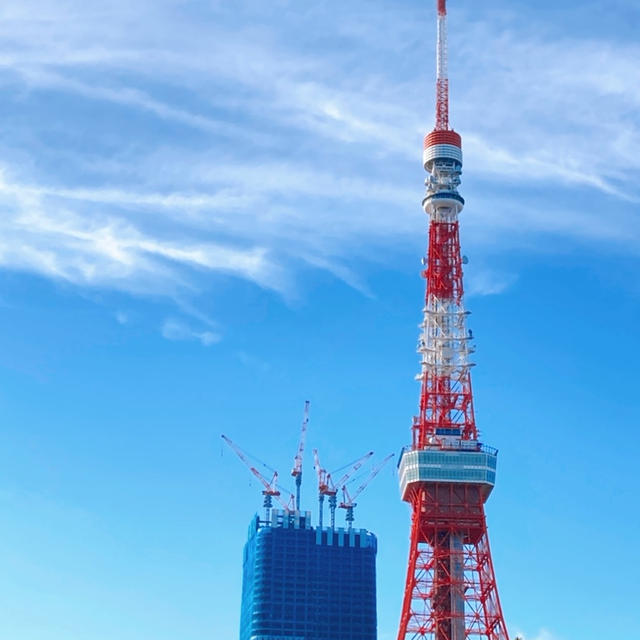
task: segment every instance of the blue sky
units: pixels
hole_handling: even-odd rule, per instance
[[[27,0],[0,8],[0,490],[0,637],[15,640],[197,640],[238,637],[242,545],[250,518],[261,505],[260,487],[219,440],[223,432],[286,474],[294,457],[303,401],[312,401],[309,447],[317,446],[330,469],[373,449],[379,458],[406,445],[418,398],[416,340],[423,295],[419,261],[426,244],[420,140],[433,123],[434,9],[429,1],[263,2]],[[634,440],[640,406],[637,384],[640,244],[640,45],[640,2],[450,1],[451,120],[464,139],[462,237],[471,325],[478,345],[474,380],[477,420],[485,441],[500,448],[498,484],[487,507],[500,593],[509,628],[530,640],[593,640],[630,634],[638,595],[638,455]],[[355,522],[379,535],[379,639],[395,638],[407,555],[408,509],[399,499],[394,469],[386,468],[360,498]],[[315,508],[311,456],[307,457],[303,501]]]

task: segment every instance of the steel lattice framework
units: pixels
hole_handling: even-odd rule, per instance
[[[457,640],[480,638],[487,640],[509,640],[499,600],[487,532],[484,505],[494,485],[497,451],[480,444],[474,416],[469,357],[473,351],[471,331],[467,331],[458,217],[465,203],[458,190],[462,168],[461,137],[449,128],[446,25],[446,0],[437,0],[438,18],[436,105],[436,128],[425,137],[423,161],[428,175],[423,206],[430,219],[428,256],[423,276],[426,280],[426,298],[418,350],[421,355],[421,370],[417,377],[421,384],[419,415],[413,421],[411,446],[404,449],[399,465],[402,498],[411,504],[412,514],[409,560],[398,639]]]

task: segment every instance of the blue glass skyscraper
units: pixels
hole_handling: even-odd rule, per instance
[[[250,526],[248,538],[244,548],[240,640],[376,640],[377,630],[376,605],[376,580],[375,565],[377,542],[375,535],[365,530],[324,529],[312,528],[310,512],[290,512],[274,510],[268,523],[255,517]]]

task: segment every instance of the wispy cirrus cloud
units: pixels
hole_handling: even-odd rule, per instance
[[[0,264],[85,286],[117,288],[135,294],[189,295],[211,274],[227,274],[291,296],[298,268],[324,269],[363,291],[368,291],[362,266],[354,269],[353,258],[381,261],[380,245],[408,246],[425,227],[418,208],[420,136],[430,124],[432,71],[423,61],[428,50],[424,35],[433,16],[421,6],[368,6],[365,21],[359,3],[308,7],[305,11],[285,0],[277,4],[278,20],[257,1],[189,8],[180,2],[111,3],[108,9],[75,1],[32,1],[0,9],[0,82],[7,96],[7,126],[0,140],[5,172],[0,194],[3,213]],[[597,240],[640,248],[636,222],[640,194],[635,178],[640,167],[636,150],[640,142],[638,44],[618,38],[557,37],[556,27],[505,12],[497,1],[478,19],[476,7],[462,4],[452,16],[452,86],[454,123],[464,134],[466,169],[472,180],[474,216],[467,221],[466,241],[480,245],[518,246],[524,233],[566,238],[580,242]],[[501,291],[511,280],[492,277],[477,281],[477,293]],[[590,210],[575,204],[576,193],[592,195]],[[600,212],[610,206],[616,225]]]
[[[94,209],[88,214],[67,207],[64,202],[51,202],[46,190],[26,187],[4,180],[0,185],[0,209],[3,213],[0,223],[0,262],[7,267],[30,270],[45,276],[65,280],[77,285],[115,288],[135,293],[174,293],[190,288],[190,272],[199,271],[221,272],[254,281],[257,285],[286,292],[286,275],[270,258],[267,249],[257,246],[242,247],[189,237],[177,239],[167,232],[146,231],[129,220],[128,216]]]

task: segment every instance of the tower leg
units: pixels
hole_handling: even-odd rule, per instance
[[[418,545],[419,526],[415,526],[416,512],[412,513],[412,520],[408,567],[398,636],[398,640],[404,640],[408,637],[409,629],[415,630],[414,637],[424,636],[427,626],[427,620],[424,616],[425,609],[419,605],[428,597],[426,593],[422,593],[420,589],[422,585],[422,563],[417,562],[421,554]]]
[[[481,496],[470,488],[442,486],[419,491],[414,498],[408,568],[399,631],[397,640],[509,640],[500,605],[488,540]]]

